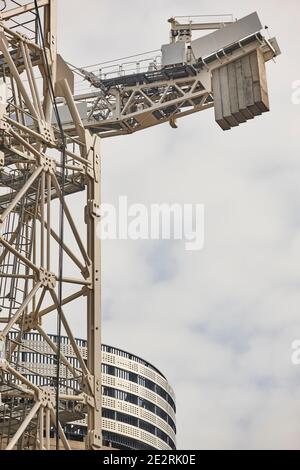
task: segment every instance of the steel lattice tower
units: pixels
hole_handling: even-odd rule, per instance
[[[69,83],[64,74],[64,63],[57,54],[56,1],[39,0],[38,5],[43,11],[43,36],[45,43],[41,45],[5,26],[18,17],[25,23],[29,12],[36,13],[34,3],[3,11],[0,29],[0,49],[3,56],[2,72],[1,133],[1,181],[2,193],[0,198],[1,248],[1,288],[0,293],[4,328],[0,335],[1,350],[0,382],[2,401],[5,401],[1,425],[2,448],[13,449],[17,444],[23,448],[50,448],[50,428],[56,425],[56,395],[54,386],[38,387],[30,382],[20,364],[20,351],[23,335],[32,330],[38,331],[54,352],[58,353],[58,345],[52,342],[43,328],[42,317],[58,310],[63,325],[80,365],[79,369],[72,366],[61,350],[60,359],[66,372],[59,393],[60,421],[69,402],[86,410],[88,418],[88,428],[87,449],[101,448],[101,392],[100,269],[100,245],[96,237],[100,200],[100,138],[85,130],[75,105]],[[85,299],[87,309],[84,313],[88,334],[88,351],[86,360],[81,356],[63,307],[81,297]],[[55,97],[64,97],[76,129],[76,138],[68,137],[65,151],[65,166],[61,162],[61,155],[64,142],[58,126],[53,126],[54,107],[51,86],[54,90]],[[79,191],[86,191],[86,209],[84,213],[87,233],[85,242],[77,227],[64,195]],[[58,216],[53,210],[53,202],[56,198],[62,203],[65,218],[73,235],[72,247],[53,228],[53,222]],[[61,278],[56,256],[59,250],[53,244],[61,246],[77,270],[79,276],[73,279]],[[73,291],[60,305],[58,288],[60,282],[69,284]],[[59,423],[59,434],[65,448],[70,448],[63,430],[63,422]],[[43,86],[37,83],[37,73],[42,76]],[[75,243],[81,256],[76,255]]]

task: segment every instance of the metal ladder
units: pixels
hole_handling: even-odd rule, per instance
[[[27,294],[28,284],[28,280],[18,278],[18,275],[27,274],[28,268],[18,257],[2,248],[0,255],[0,309],[10,318],[13,314],[22,304]],[[23,256],[30,260],[32,252],[33,240],[33,224],[29,207],[37,203],[37,197],[33,194],[27,194],[22,199],[15,210],[6,219],[4,232],[1,236],[16,250]],[[20,170],[13,170],[11,173],[11,187],[14,188],[16,180],[20,185]],[[24,184],[28,177],[29,171],[24,170],[22,177]],[[15,192],[13,188],[11,191],[11,200],[13,199]]]

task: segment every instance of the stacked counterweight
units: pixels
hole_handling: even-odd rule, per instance
[[[215,105],[215,118],[217,122],[223,130],[228,130],[270,110],[266,74],[265,60],[261,50],[258,49],[253,52],[235,61],[214,70],[212,76]]]

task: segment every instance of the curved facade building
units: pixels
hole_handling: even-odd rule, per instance
[[[176,413],[175,396],[173,390],[166,379],[159,370],[141,358],[116,348],[102,345],[102,383],[103,393],[102,397],[103,415],[103,442],[104,446],[120,449],[151,450],[174,450],[176,446],[176,432],[175,417]],[[39,334],[29,333],[24,337],[21,356],[21,366],[29,379],[35,384],[43,386],[53,385],[56,375],[55,356],[52,351],[42,339]],[[84,419],[66,425],[65,431],[69,439],[76,441],[83,441],[86,434],[86,421]],[[62,338],[61,349],[72,365],[78,367],[77,360],[67,338]],[[76,340],[83,356],[86,357],[86,340]],[[56,336],[51,336],[52,342],[57,342]]]

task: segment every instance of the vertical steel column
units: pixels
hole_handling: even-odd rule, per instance
[[[50,0],[48,5],[44,6],[44,36],[45,44],[46,48],[50,51],[50,57],[47,58],[49,65],[51,77],[54,89],[55,89],[57,76],[57,0]],[[44,110],[45,118],[47,122],[51,123],[51,120],[53,109],[49,87],[47,85],[47,80],[44,80]]]
[[[93,378],[92,388],[94,393],[94,406],[88,408],[88,426],[89,432],[87,446],[96,450],[100,448],[102,444],[102,403],[101,399],[102,395],[101,382],[101,243],[97,236],[97,227],[100,220],[101,178],[100,149],[100,139],[97,135],[92,137],[87,131],[86,136],[88,155],[88,159],[93,169],[89,174],[87,184],[87,201],[86,212],[87,234],[87,243],[88,255],[92,262],[90,269],[90,274],[92,282],[87,294],[87,336],[88,340],[87,361],[88,368]]]

